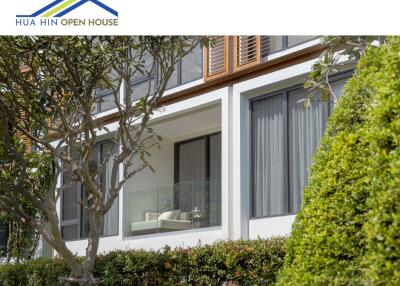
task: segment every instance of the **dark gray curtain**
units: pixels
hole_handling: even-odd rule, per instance
[[[209,137],[210,150],[209,155],[210,173],[210,177],[208,182],[209,186],[209,219],[210,225],[221,225],[221,179],[220,181],[221,173],[221,134],[216,134]]]
[[[284,152],[283,132],[284,128],[283,108],[282,95],[277,95],[253,102],[252,123],[253,144],[252,148],[253,152],[253,211],[253,216],[257,217],[275,215],[281,214],[287,212],[287,196],[284,185]]]
[[[206,138],[200,138],[202,139],[195,140],[185,143],[179,144],[179,196],[179,207],[183,211],[192,211],[195,207],[199,208],[202,214],[206,214],[206,193],[205,189],[206,169]]]

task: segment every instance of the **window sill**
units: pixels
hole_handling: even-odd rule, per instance
[[[205,82],[204,81],[203,78],[202,78],[195,80],[175,87],[173,87],[169,89],[164,92],[163,97],[174,93],[179,92],[183,90],[191,88],[201,84]]]
[[[200,233],[205,232],[203,233],[221,230],[223,228],[220,226],[213,226],[211,227],[207,227],[192,229],[184,230],[174,231],[159,233],[148,234],[132,236],[125,236],[122,240],[129,241],[138,240],[155,238],[166,237],[174,235],[185,235],[195,233]]]
[[[281,217],[290,216],[297,215],[297,212],[293,213],[280,214],[276,215],[264,216],[254,217],[250,217],[249,221],[250,220],[256,220],[261,219],[272,218]]]

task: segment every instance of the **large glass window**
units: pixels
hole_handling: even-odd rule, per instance
[[[96,89],[96,100],[92,107],[92,114],[96,114],[102,112],[115,108],[116,106],[114,94],[113,94],[111,89],[103,88],[100,87]],[[109,79],[113,84],[115,89],[116,88],[119,81],[119,76],[115,70],[111,70],[109,74]]]
[[[132,102],[137,100],[147,95],[148,92],[153,92],[155,87],[154,82],[156,81],[157,67],[155,62],[153,58],[149,53],[145,53],[141,59],[143,66],[141,70],[137,70],[133,76],[131,80],[132,89],[133,93],[132,92],[131,98]]]
[[[221,183],[220,179],[221,171],[221,134],[217,133],[175,144],[175,184],[163,185],[141,190],[134,189],[126,190],[124,197],[125,206],[124,211],[125,235],[130,236],[184,230],[221,225]]]
[[[84,191],[84,187],[81,183],[73,182],[72,175],[65,171],[63,172],[63,185],[67,184],[70,186],[62,193],[61,220],[61,228],[63,239],[68,240],[87,238],[89,231],[89,219],[86,207],[90,204]],[[118,235],[119,215],[119,202],[118,197],[111,208],[104,217],[102,232],[103,237],[104,236]],[[104,142],[95,147],[90,163],[90,166],[95,169],[98,169],[100,163],[112,148],[112,144],[108,142]],[[105,194],[107,198],[111,176],[111,171],[113,160],[110,158],[100,177],[100,182],[102,190]]]
[[[305,107],[304,103],[308,94],[306,90],[300,87],[284,90],[253,101],[252,106],[252,168],[253,172],[252,181],[252,217],[259,217],[279,215],[297,212],[300,208],[302,191],[307,184],[309,166],[312,162],[312,158],[324,133],[328,117],[332,108],[332,103],[321,100],[318,94],[309,106]],[[337,96],[339,96],[347,79],[340,79],[332,80],[332,86]]]

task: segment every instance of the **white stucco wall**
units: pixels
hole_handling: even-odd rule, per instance
[[[250,219],[249,224],[249,239],[257,239],[258,237],[265,238],[269,238],[277,236],[285,236],[290,234],[292,224],[295,218],[295,215],[290,215],[286,216],[279,216],[267,218]]]

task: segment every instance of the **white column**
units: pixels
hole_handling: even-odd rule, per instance
[[[249,235],[249,202],[250,194],[249,189],[250,185],[249,181],[250,173],[250,152],[249,145],[250,139],[249,104],[248,98],[240,93],[235,87],[233,87],[232,114],[232,169],[232,239],[248,239]]]
[[[232,142],[231,137],[231,117],[232,113],[231,109],[232,95],[232,87],[228,87],[224,93],[221,99],[221,178],[222,202],[221,206],[222,220],[222,239],[228,239],[232,236],[230,235],[231,225],[231,211],[232,213],[231,204],[231,176],[232,172],[231,151],[231,146]]]

